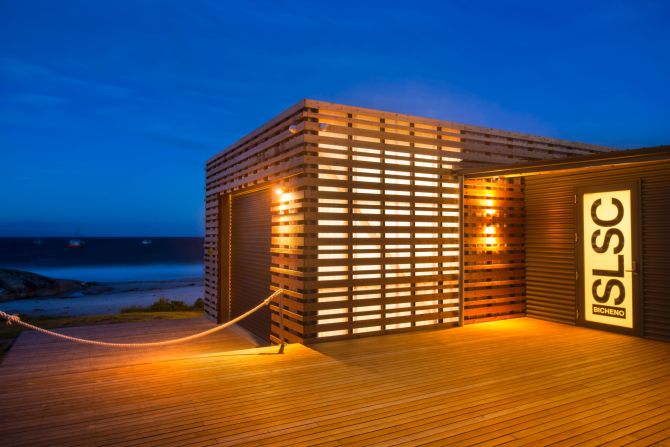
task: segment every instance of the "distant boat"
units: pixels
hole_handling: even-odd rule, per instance
[[[83,246],[85,242],[80,239],[76,238],[69,240],[68,245],[69,248],[79,248]]]
[[[143,239],[141,242],[142,245],[150,245],[152,244],[152,240],[150,239]]]
[[[76,233],[75,238],[69,240],[68,243],[68,247],[71,248],[80,248],[84,246],[84,241],[79,238],[79,230],[77,230]]]
[[[34,246],[35,245],[43,245],[45,243],[43,239],[39,238],[35,239],[33,241]]]

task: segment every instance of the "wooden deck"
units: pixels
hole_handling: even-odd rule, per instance
[[[506,445],[670,445],[670,344],[523,318],[450,329],[328,343],[313,346],[289,345],[284,355],[275,355],[276,348],[254,348],[234,332],[223,333],[189,346],[154,352],[121,352],[69,344],[32,333],[22,335],[0,366],[0,444],[9,446],[30,445],[70,446],[145,445],[168,446],[242,445]],[[197,320],[68,329],[67,333],[133,340],[180,334],[208,325]]]

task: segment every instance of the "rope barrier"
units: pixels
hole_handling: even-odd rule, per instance
[[[157,342],[135,343],[123,343],[107,342],[80,338],[70,336],[38,327],[26,322],[22,321],[18,315],[11,315],[0,310],[0,317],[6,320],[8,325],[17,324],[44,334],[53,336],[58,338],[83,344],[98,346],[118,348],[141,348],[167,346],[200,338],[219,331],[228,327],[247,317],[267,305],[276,297],[285,291],[283,289],[279,289],[255,307],[243,314],[225,323],[199,333],[175,339]]]

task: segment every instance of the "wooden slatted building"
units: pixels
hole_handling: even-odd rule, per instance
[[[303,100],[209,160],[206,167],[206,216],[205,298],[207,315],[219,321],[229,320],[259,302],[274,289],[285,288],[282,313],[286,340],[304,343],[456,325],[526,315],[525,197],[522,177],[461,178],[457,173],[463,169],[610,152],[609,148],[312,100]],[[242,324],[263,340],[279,341],[277,304],[268,311]]]

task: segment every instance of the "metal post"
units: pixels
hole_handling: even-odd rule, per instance
[[[279,319],[279,325],[280,329],[279,333],[280,337],[280,345],[279,349],[278,354],[283,354],[285,346],[284,330],[283,317],[283,302],[282,298],[284,293],[280,293],[278,296]]]

